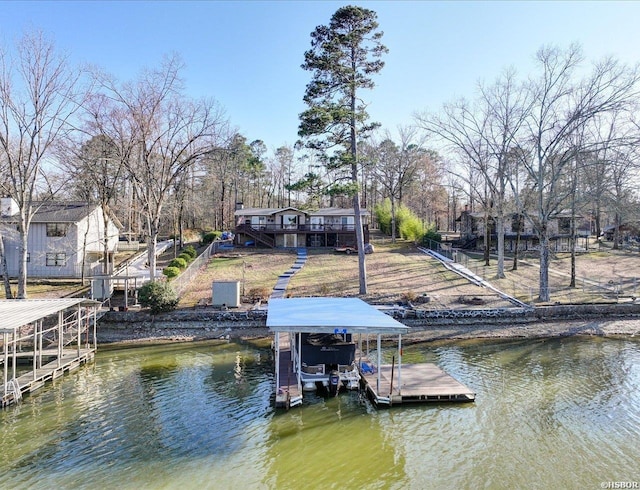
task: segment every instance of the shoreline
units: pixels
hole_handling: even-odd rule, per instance
[[[434,325],[413,327],[411,332],[402,336],[403,344],[427,343],[446,340],[482,340],[537,339],[579,336],[620,337],[640,337],[640,318],[592,318],[584,320],[542,321],[536,322],[483,324],[485,323]],[[244,326],[238,325],[223,327],[200,326],[196,327],[168,327],[151,325],[143,328],[135,327],[130,329],[102,327],[98,329],[98,345],[122,346],[162,344],[174,342],[190,342],[210,340],[240,341],[255,340],[268,340],[272,336],[266,326]]]

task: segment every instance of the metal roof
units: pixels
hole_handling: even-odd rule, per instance
[[[358,298],[341,298],[320,297],[316,298],[300,298],[270,299],[268,306],[267,327],[272,331],[282,331],[312,333],[363,333],[386,334],[400,334],[409,332],[409,327],[401,323]]]
[[[99,303],[92,300],[88,300],[83,298],[66,298],[64,299],[52,299],[0,300],[0,333],[8,332],[12,332],[16,329],[40,319],[60,312],[78,305],[95,305]]]

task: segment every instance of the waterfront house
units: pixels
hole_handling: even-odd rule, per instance
[[[488,221],[484,212],[472,212],[465,209],[457,220],[460,227],[460,239],[457,245],[461,248],[481,250],[484,246],[484,236],[489,225],[490,249],[495,250],[497,246],[497,237],[494,217],[489,216]],[[532,221],[524,215],[516,213],[506,215],[504,222],[505,246],[505,252],[514,252],[517,246],[519,250],[539,250],[539,238]],[[550,235],[550,250],[557,252],[566,252],[570,250],[571,228],[572,216],[570,212],[563,212],[550,219],[548,224]],[[588,221],[578,217],[576,221],[576,237],[588,237],[590,225]]]
[[[113,265],[113,256],[117,249],[119,231],[114,217],[109,217],[104,220],[101,206],[82,201],[33,203],[37,210],[29,228],[27,251],[27,276],[31,278],[79,278],[83,275],[88,276],[103,273],[105,226],[107,231],[107,266],[110,273]],[[20,238],[17,226],[19,221],[17,205],[9,198],[1,198],[0,232],[3,236],[9,276],[15,278],[18,274],[18,249]]]
[[[355,221],[355,214],[353,209],[338,208],[323,208],[312,211],[304,211],[293,207],[277,208],[245,208],[239,206],[235,213],[236,221],[235,238],[237,244],[252,244],[274,248],[355,246],[356,242]],[[366,210],[361,210],[365,243],[369,243],[369,229],[368,224],[370,213]]]

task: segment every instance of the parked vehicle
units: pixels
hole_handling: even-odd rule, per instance
[[[353,245],[347,245],[343,246],[334,247],[334,251],[348,254],[357,253],[357,247]],[[370,254],[374,252],[374,246],[370,243],[366,243],[364,246],[364,250],[365,254]]]

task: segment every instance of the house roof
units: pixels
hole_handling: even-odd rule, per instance
[[[291,211],[298,213],[307,214],[306,212],[297,209],[293,207],[287,207],[283,208],[245,208],[234,211],[236,216],[270,216],[280,212]]]
[[[315,297],[313,298],[300,298],[270,299],[268,307],[267,326],[271,331],[299,332],[308,333],[361,333],[384,334],[400,334],[408,332],[410,328],[358,298],[347,298]]]
[[[0,316],[2,319],[0,326],[0,333],[11,332],[20,327],[78,305],[84,306],[95,305],[99,305],[98,302],[81,298],[68,298],[64,299],[45,299],[23,300],[0,300]]]
[[[315,211],[309,212],[309,215],[314,216],[354,216],[355,212],[353,208],[343,208],[334,207],[330,208],[322,208]],[[360,209],[361,216],[367,216],[371,213],[365,209]]]
[[[90,204],[85,201],[75,201],[57,202],[50,201],[46,202],[34,202],[33,206],[37,209],[32,219],[32,223],[50,223],[54,222],[63,223],[75,223],[81,220],[90,214],[98,206],[94,204]],[[15,222],[18,217],[14,216],[1,217],[1,221],[10,222]]]
[[[292,207],[287,207],[283,208],[246,208],[234,211],[236,216],[270,216],[278,213],[282,213],[287,211],[291,211],[295,213],[299,213],[311,216],[351,216],[355,215],[353,208],[341,208],[335,207],[327,208],[323,208],[313,211],[305,211]],[[366,209],[361,209],[361,216],[367,216],[370,214]]]

